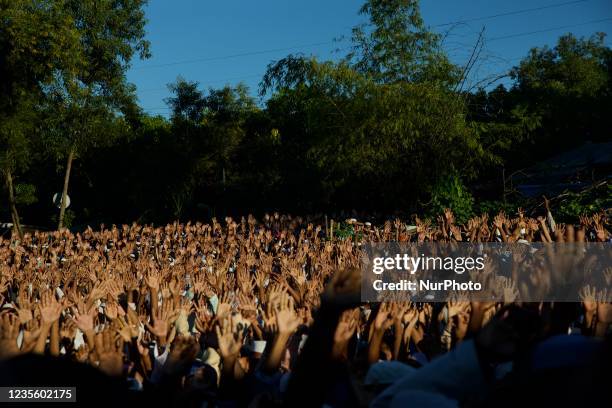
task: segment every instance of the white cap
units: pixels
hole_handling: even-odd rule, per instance
[[[262,340],[253,340],[250,346],[251,351],[257,353],[263,353],[265,350],[267,342]]]

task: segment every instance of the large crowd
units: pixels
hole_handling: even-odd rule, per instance
[[[366,242],[491,242],[610,242],[610,220],[605,212],[578,219],[575,225],[555,223],[550,211],[535,219],[524,214],[475,217],[460,225],[449,209],[435,221],[414,219],[415,228],[398,219],[379,226],[349,218],[350,235],[334,236],[334,226],[320,220],[272,214],[259,221],[252,217],[204,223],[175,223],[160,227],[131,224],[96,230],[37,232],[0,240],[0,385],[77,385],[77,401],[95,404],[174,406],[290,406],[343,407],[464,406],[571,405],[608,400],[612,354],[610,331],[612,308],[607,290],[612,284],[612,269],[602,270],[608,288],[583,288],[581,302],[490,302],[451,298],[442,303],[399,302],[363,303],[360,297],[360,244]],[[508,277],[502,285],[512,293],[513,282]]]

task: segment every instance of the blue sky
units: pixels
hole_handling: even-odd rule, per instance
[[[127,78],[136,85],[141,106],[149,113],[167,115],[168,111],[163,99],[169,96],[166,85],[175,81],[178,76],[199,82],[203,89],[244,82],[255,94],[259,82],[268,64],[291,53],[314,55],[322,59],[336,59],[349,44],[346,40],[336,42],[332,40],[350,35],[350,28],[364,20],[358,13],[362,0],[310,0],[306,1],[266,0],[253,1],[241,0],[150,0],[145,13],[148,19],[147,37],[151,44],[152,58],[145,61],[134,60]],[[468,82],[473,84],[506,71],[534,46],[553,45],[561,34],[571,32],[578,36],[587,36],[599,30],[612,35],[612,0],[515,0],[511,2],[498,0],[423,0],[421,4],[421,11],[426,24],[436,31],[448,34],[444,44],[452,60],[458,64],[466,64],[481,29],[485,27],[485,46]],[[515,13],[491,18],[481,18],[508,13]],[[444,24],[467,20],[471,21],[450,25]],[[610,45],[612,38],[605,41]]]

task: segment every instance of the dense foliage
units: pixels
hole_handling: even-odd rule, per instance
[[[336,61],[323,61],[294,54],[270,64],[259,89],[265,103],[259,105],[244,85],[204,90],[196,83],[180,78],[170,86],[173,96],[166,101],[173,112],[169,118],[144,114],[137,106],[133,88],[124,77],[132,56],[149,57],[149,46],[144,37],[144,1],[0,0],[0,166],[4,176],[1,220],[23,218],[26,224],[45,226],[71,221],[74,226],[90,223],[163,222],[173,219],[204,219],[213,215],[274,209],[315,213],[354,209],[381,213],[425,211],[433,214],[450,205],[462,220],[482,210],[494,211],[521,197],[505,193],[503,176],[588,141],[610,142],[612,50],[605,46],[603,33],[586,39],[564,34],[556,46],[533,49],[512,71],[513,85],[465,93],[459,90],[466,71],[452,64],[441,48],[441,38],[425,26],[416,0],[367,0],[360,11],[366,22],[353,30],[350,53]],[[59,221],[50,197],[61,190],[69,194],[72,204]],[[563,211],[572,216],[584,207],[566,203]]]

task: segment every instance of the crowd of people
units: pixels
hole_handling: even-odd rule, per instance
[[[377,226],[350,218],[351,236],[334,236],[333,226],[313,219],[274,214],[257,221],[254,217],[202,223],[175,223],[160,227],[131,224],[95,230],[38,232],[0,240],[0,386],[77,386],[77,401],[90,406],[101,404],[205,407],[272,406],[353,407],[453,406],[582,405],[608,399],[612,350],[610,332],[612,305],[605,288],[582,290],[582,302],[490,302],[451,298],[442,303],[399,302],[363,303],[360,297],[360,244],[367,242],[566,242],[610,242],[610,220],[605,212],[577,220],[575,225],[555,223],[550,212],[534,220],[519,210],[517,216],[474,217],[464,224],[457,223],[449,209],[435,221],[415,219],[416,229],[397,219]],[[600,270],[609,287],[612,283],[612,269]]]

